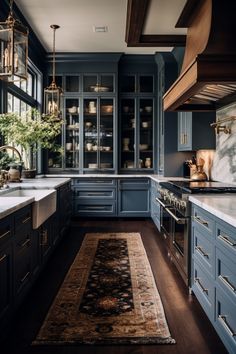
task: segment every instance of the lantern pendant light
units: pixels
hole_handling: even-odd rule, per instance
[[[53,115],[55,118],[60,117],[60,100],[62,92],[61,88],[57,86],[55,79],[55,31],[59,28],[61,28],[57,25],[53,25],[49,26],[53,29],[53,66],[52,81],[50,85],[46,88],[44,90],[44,110],[45,114],[49,115]]]
[[[17,81],[26,80],[27,78],[28,47],[28,28],[23,25],[19,20],[14,18],[13,13],[13,0],[10,0],[10,11],[8,17],[5,22],[0,22],[0,79],[12,82]]]

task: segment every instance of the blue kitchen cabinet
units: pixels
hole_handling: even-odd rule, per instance
[[[192,271],[191,286],[193,291],[227,349],[230,354],[236,353],[236,270],[236,228],[228,224],[214,215],[199,207],[193,204],[192,215]]]
[[[216,120],[215,112],[178,112],[178,151],[195,151],[201,149],[215,149],[215,130],[209,125]]]
[[[107,217],[116,216],[117,212],[116,206],[117,200],[116,179],[108,178],[104,178],[74,178],[72,181],[73,203],[73,216],[86,216]]]
[[[149,190],[150,184],[150,180],[147,178],[137,178],[135,179],[129,178],[118,179],[118,216],[133,217],[145,217],[150,216],[150,194]]]
[[[151,180],[150,199],[151,197],[150,203],[151,201],[151,217],[156,226],[159,231],[161,231],[161,221],[160,223],[161,213],[160,205],[156,200],[156,199],[158,195],[158,187],[159,185],[157,181]]]

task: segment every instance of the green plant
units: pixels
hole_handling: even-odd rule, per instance
[[[13,163],[17,162],[18,159],[14,157],[9,156],[9,154],[8,153],[4,151],[0,151],[0,170],[5,170],[9,169],[10,164]]]
[[[4,136],[5,140],[8,144],[12,144],[16,146],[20,146],[23,151],[23,154],[25,162],[25,168],[29,169],[33,168],[31,155],[36,153],[38,148],[45,148],[54,151],[60,151],[61,147],[56,144],[55,139],[61,132],[62,120],[54,119],[56,117],[42,114],[36,109],[32,109],[22,116],[15,113],[10,113],[0,114],[0,133]]]

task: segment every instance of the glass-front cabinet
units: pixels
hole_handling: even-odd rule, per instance
[[[84,169],[89,171],[94,170],[110,171],[114,169],[114,98],[106,98],[99,97],[95,98],[88,98],[84,99],[83,113],[84,117],[83,136],[83,163]]]
[[[147,168],[151,172],[154,168],[154,156],[153,152],[154,148],[154,115],[153,76],[133,75],[126,75],[121,77],[121,85],[120,114],[120,171],[134,169],[139,171],[143,171],[147,172]]]
[[[111,74],[86,74],[82,75],[65,75],[60,82],[62,85],[64,93],[62,113],[63,122],[61,133],[57,138],[58,151],[48,151],[48,164],[49,172],[56,170],[71,170],[78,173],[106,172],[111,173],[115,172],[117,168],[115,154],[116,138],[114,131],[116,124],[115,104],[116,94],[114,93],[115,83],[115,75]]]

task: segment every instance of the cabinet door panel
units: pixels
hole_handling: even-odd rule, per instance
[[[10,244],[9,244],[0,250],[0,320],[2,321],[7,314],[10,310],[10,306],[12,301],[12,248]]]

